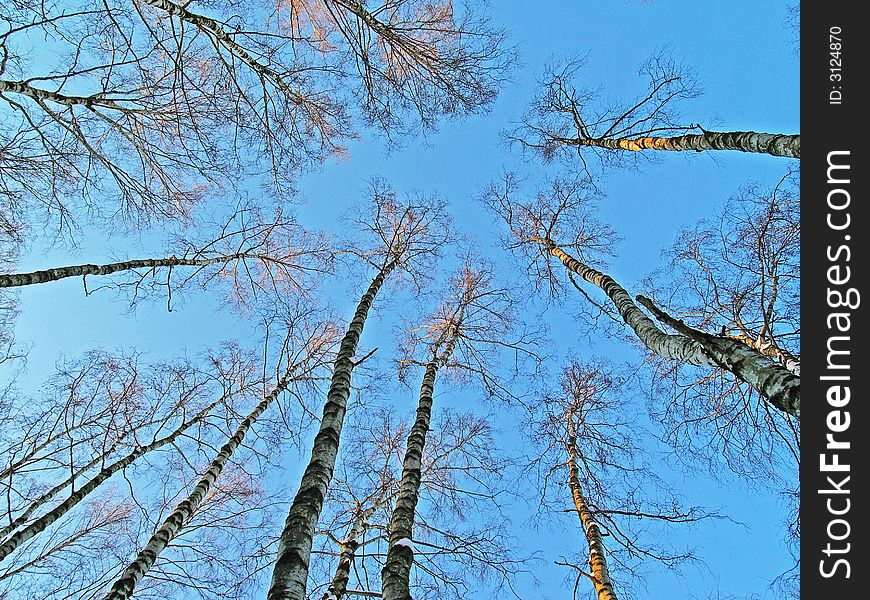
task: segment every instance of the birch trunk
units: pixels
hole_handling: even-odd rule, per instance
[[[381,496],[369,507],[364,510],[360,508],[347,536],[341,543],[341,552],[334,576],[322,600],[342,600],[346,592],[351,570],[359,544],[359,538],[368,526],[368,521],[378,508],[383,500],[385,489]]]
[[[754,388],[776,408],[799,418],[800,408],[800,378],[784,367],[743,343],[726,337],[710,335],[693,329],[663,313],[646,298],[639,296],[638,301],[648,308],[661,321],[677,330],[679,335],[669,335],[659,329],[655,324],[637,305],[629,294],[609,276],[589,267],[550,242],[547,246],[551,255],[559,259],[566,268],[604,291],[613,303],[624,320],[634,331],[642,343],[653,352],[666,358],[672,358],[693,365],[718,367],[731,372]]]
[[[589,548],[589,561],[592,578],[598,600],[617,600],[610,578],[601,531],[582,491],[577,463],[576,448],[576,438],[573,432],[573,424],[569,415],[569,438],[566,447],[568,454],[569,486],[575,508],[578,514]]]
[[[606,139],[586,138],[574,141],[577,145],[599,147],[613,150],[636,151],[648,150],[683,151],[733,150],[754,153],[764,153],[776,156],[800,158],[800,135],[787,135],[752,132],[716,132],[706,131],[700,134],[692,134],[670,137],[649,137]]]
[[[40,533],[68,512],[116,472],[127,467],[140,457],[150,452],[173,442],[182,434],[191,427],[204,419],[211,410],[226,400],[228,396],[224,395],[216,401],[205,408],[189,421],[185,423],[169,435],[155,440],[148,444],[138,447],[123,458],[116,461],[110,465],[103,467],[100,472],[48,513],[37,519],[25,528],[18,531],[0,544],[0,562],[8,556],[23,543]]]
[[[687,337],[697,342],[703,349],[720,367],[733,373],[739,378],[752,386],[776,408],[796,417],[800,417],[800,378],[784,366],[752,348],[744,343],[725,336],[716,336],[691,328],[682,321],[675,319],[656,306],[647,298],[639,295],[638,300],[645,306],[661,321]]]
[[[246,417],[239,425],[233,435],[222,448],[187,499],[179,503],[174,510],[150,539],[134,561],[130,564],[116,581],[104,600],[124,600],[130,597],[138,583],[153,565],[159,555],[189,521],[205,499],[208,493],[234,452],[243,441],[247,432],[260,416],[287,386],[291,378],[292,370],[288,370],[275,387]]]
[[[426,438],[430,428],[434,389],[438,370],[445,364],[452,354],[458,337],[465,306],[461,305],[459,309],[456,323],[452,327],[451,336],[442,352],[434,357],[428,364],[423,378],[415,421],[409,433],[397,500],[391,518],[389,528],[389,546],[382,573],[382,600],[411,600],[410,589],[410,569],[414,562],[413,529],[421,482],[422,461]]]
[[[798,357],[783,349],[776,346],[769,342],[765,342],[742,333],[727,336],[741,342],[758,352],[775,360],[796,376],[800,377],[800,361]]]
[[[67,266],[25,273],[0,274],[0,288],[24,286],[49,282],[71,277],[93,275],[106,275],[121,271],[131,270],[139,268],[154,268],[180,266],[206,266],[217,263],[223,263],[251,256],[240,254],[227,256],[204,259],[195,259],[177,258],[173,256],[161,258],[138,259],[101,265],[89,264]]]
[[[67,487],[71,485],[85,473],[105,460],[106,456],[110,455],[114,450],[116,445],[113,445],[102,455],[95,458],[64,480],[31,502],[18,516],[11,520],[9,524],[0,529],[0,538],[4,537],[12,532],[25,523],[36,510],[46,503],[50,501],[60,492]]]
[[[684,335],[670,335],[661,330],[637,305],[627,291],[618,284],[613,278],[586,265],[557,246],[549,244],[548,248],[551,255],[559,259],[567,269],[603,290],[614,305],[623,319],[633,330],[642,343],[653,352],[662,357],[675,359],[689,364],[703,366],[720,366],[706,354],[698,343]]]
[[[399,492],[395,508],[390,518],[388,552],[382,572],[382,596],[384,600],[411,600],[409,581],[411,567],[414,561],[413,537],[413,525],[421,478],[422,455],[431,417],[434,386],[438,369],[437,362],[433,361],[428,364],[423,378],[415,422],[408,437]]]
[[[320,515],[328,486],[333,476],[343,423],[351,387],[351,376],[355,364],[352,359],[355,353],[369,311],[385,279],[398,263],[394,259],[380,271],[360,300],[353,318],[341,343],[335,363],[319,430],[314,440],[311,457],[289,511],[281,537],[267,600],[305,600],[308,571],[315,527]]]

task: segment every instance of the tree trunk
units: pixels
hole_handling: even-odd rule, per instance
[[[661,321],[678,331],[678,335],[666,334],[640,309],[628,293],[609,276],[589,267],[550,242],[547,246],[551,255],[561,260],[565,267],[604,291],[616,307],[623,319],[634,331],[641,342],[654,353],[666,358],[671,358],[693,365],[718,367],[730,372],[753,387],[775,407],[799,418],[800,396],[800,378],[786,368],[743,343],[723,336],[715,336],[695,330],[670,317],[653,305],[649,299],[639,295],[638,301],[648,308]]]
[[[353,318],[341,343],[335,363],[319,430],[314,440],[311,457],[289,511],[280,540],[277,556],[267,600],[305,600],[308,570],[315,527],[320,515],[328,487],[333,475],[347,403],[351,389],[351,376],[355,364],[352,359],[355,353],[369,310],[386,278],[398,263],[394,260],[386,265],[378,274],[360,300]]]
[[[397,500],[391,518],[389,528],[389,546],[382,573],[382,600],[411,600],[410,587],[410,570],[414,561],[413,536],[413,528],[421,481],[422,462],[426,439],[430,426],[435,382],[438,370],[445,364],[452,354],[457,340],[464,313],[465,305],[461,305],[444,350],[435,356],[427,365],[422,382],[416,417],[408,436],[401,480]]]
[[[322,600],[342,600],[346,592],[351,570],[359,544],[359,538],[368,526],[368,521],[379,507],[383,500],[386,493],[385,488],[378,499],[369,507],[365,509],[359,508],[351,528],[347,536],[341,543],[341,552],[334,576]]]
[[[413,528],[416,506],[418,501],[421,476],[422,456],[431,418],[434,388],[438,367],[435,360],[428,364],[423,378],[415,422],[408,436],[406,451],[403,462],[403,471],[396,505],[390,519],[388,552],[382,572],[382,596],[384,600],[411,600],[409,581],[410,570],[414,560],[413,537]]]
[[[206,266],[217,263],[223,263],[247,257],[244,254],[204,259],[193,259],[177,258],[173,256],[164,258],[138,259],[101,265],[90,264],[76,265],[43,270],[26,273],[0,274],[0,288],[11,287],[16,287],[49,282],[71,277],[93,275],[107,275],[120,271],[131,270],[139,268],[152,268],[182,266]]]
[[[548,249],[550,254],[559,259],[566,268],[604,291],[617,309],[621,317],[633,330],[642,343],[654,353],[665,358],[670,358],[694,365],[707,366],[719,366],[716,362],[704,353],[700,345],[693,340],[683,335],[670,335],[661,330],[637,305],[627,291],[623,288],[611,277],[587,266],[555,245],[549,244]]]
[[[781,364],[790,372],[799,377],[800,375],[800,359],[796,356],[772,343],[761,341],[744,333],[740,333],[727,336],[743,343],[762,354],[775,360]]]
[[[719,367],[732,373],[752,386],[774,406],[780,410],[799,418],[800,414],[800,378],[784,366],[755,350],[746,344],[726,336],[716,336],[691,328],[682,321],[675,319],[656,306],[647,298],[639,295],[638,300],[654,314],[659,320],[697,342]]]
[[[609,574],[604,546],[600,529],[594,516],[590,510],[581,488],[576,452],[576,439],[573,433],[573,424],[569,415],[569,438],[566,447],[568,454],[569,486],[573,501],[586,537],[589,548],[589,561],[592,578],[598,600],[617,600]]]
[[[247,432],[260,416],[287,386],[291,379],[292,367],[281,379],[274,388],[246,417],[239,425],[233,435],[222,448],[187,499],[179,503],[162,525],[153,535],[134,561],[128,566],[114,584],[104,600],[124,600],[130,597],[138,583],[153,565],[159,555],[189,521],[206,497],[211,488],[234,452],[243,441]]]
[[[57,494],[67,487],[71,485],[85,473],[106,459],[114,450],[117,444],[113,444],[104,454],[95,458],[64,480],[31,502],[18,516],[11,520],[9,524],[0,529],[0,538],[9,534],[26,522],[35,511],[47,502],[51,501]]]
[[[115,473],[125,468],[145,454],[173,442],[188,429],[205,418],[210,411],[227,399],[229,395],[225,395],[205,408],[189,421],[185,423],[169,435],[155,440],[148,444],[138,447],[123,458],[101,469],[99,473],[68,497],[60,504],[25,528],[13,534],[0,545],[0,562],[4,559],[23,543],[41,532],[64,515]]]
[[[776,156],[800,158],[800,135],[789,135],[749,132],[716,132],[706,131],[700,134],[692,134],[670,137],[651,137],[604,139],[587,138],[576,141],[577,145],[599,147],[613,150],[636,151],[648,150],[685,151],[734,150],[755,153],[764,153]]]

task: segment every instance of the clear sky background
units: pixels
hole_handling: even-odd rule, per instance
[[[493,1],[487,11],[519,51],[520,61],[492,108],[485,114],[445,124],[424,139],[409,137],[403,147],[388,153],[378,136],[368,132],[350,146],[349,158],[305,174],[299,183],[300,219],[306,225],[336,231],[341,214],[364,196],[367,178],[382,175],[399,191],[437,192],[448,200],[457,227],[471,238],[480,252],[507,269],[510,263],[497,246],[496,225],[477,201],[482,187],[508,169],[520,168],[534,183],[557,169],[526,160],[503,143],[501,133],[523,116],[547,62],[589,53],[584,79],[614,98],[632,97],[646,86],[636,70],[653,49],[668,44],[674,57],[695,68],[705,93],[682,107],[687,119],[712,129],[796,133],[799,122],[798,58],[794,32],[787,25],[787,2],[569,1],[544,2]],[[31,349],[20,386],[33,391],[47,378],[60,356],[73,357],[93,347],[136,348],[150,359],[196,352],[230,338],[254,343],[257,324],[235,316],[218,294],[190,293],[168,313],[164,301],[145,302],[129,312],[125,301],[108,292],[85,297],[79,278],[22,289],[16,337]],[[640,291],[640,279],[664,263],[659,253],[670,245],[681,228],[714,213],[743,183],[774,183],[785,173],[787,161],[770,156],[722,153],[665,156],[639,170],[609,170],[600,182],[608,197],[601,203],[600,216],[622,236],[609,271],[630,290]],[[680,576],[652,564],[643,597],[771,597],[770,582],[792,564],[784,545],[785,507],[776,495],[727,477],[717,481],[700,472],[682,476],[677,466],[662,467],[690,503],[704,505],[741,522],[715,521],[689,529],[675,526],[670,533],[678,545],[694,547],[707,567],[688,567]],[[552,561],[582,548],[581,533],[562,524],[531,530],[529,509],[517,505],[516,533],[531,550],[541,549],[543,560],[535,566],[539,587],[524,577],[517,588],[528,598],[566,598],[571,592],[562,586],[567,573]],[[159,231],[136,239],[92,233],[74,250],[37,244],[20,262],[20,270],[158,254],[162,245]],[[603,352],[617,362],[638,360],[631,350],[578,330],[571,316],[581,299],[569,297],[575,304],[563,310],[551,307],[547,314],[553,345],[578,353]],[[395,314],[381,310],[367,324],[362,344],[384,349],[377,364],[388,369]],[[338,279],[325,286],[338,315],[349,317],[359,293]],[[444,387],[436,399],[437,406],[477,406],[479,394]],[[396,386],[391,400],[411,413],[415,391]],[[298,480],[294,465],[288,463],[286,488],[291,494]],[[500,422],[503,444],[517,444],[508,423]],[[650,446],[650,451],[665,460],[664,448]],[[308,460],[289,452],[287,461]]]

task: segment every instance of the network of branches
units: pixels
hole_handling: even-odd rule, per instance
[[[442,122],[490,110],[516,70],[516,54],[493,5],[443,0],[286,0],[248,2],[199,0],[0,0],[0,517],[0,599],[182,598],[296,600],[522,598],[553,594],[601,600],[644,596],[648,576],[703,563],[703,553],[682,542],[688,528],[726,529],[740,518],[702,504],[686,481],[703,465],[724,479],[788,497],[790,540],[800,535],[794,504],[800,433],[800,134],[709,131],[680,112],[701,95],[700,77],[665,50],[656,50],[637,73],[638,96],[608,99],[578,59],[547,68],[506,139],[523,151],[523,170],[474,180],[476,197],[447,199],[436,191],[401,190],[372,173],[362,194],[308,210],[295,201],[312,171],[331,159],[351,159],[358,141],[376,139],[400,162],[402,144],[430,135]],[[610,208],[645,201],[641,196],[609,197],[608,181],[624,167],[659,169],[650,159],[662,152],[747,153],[779,167],[782,178],[700,192],[724,201],[693,224],[684,224],[659,263],[648,245],[622,239]],[[18,324],[20,309],[40,310],[29,298],[53,293],[138,319],[156,308],[175,318],[177,330],[159,339],[185,342],[148,352],[95,322],[92,348],[48,349]],[[209,328],[245,333],[209,348],[187,337],[187,326],[211,317]],[[55,264],[39,264],[36,248],[66,257]],[[311,225],[312,214],[337,222],[326,231]],[[624,276],[640,265],[647,278]]]

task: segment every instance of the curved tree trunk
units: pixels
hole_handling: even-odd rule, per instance
[[[240,254],[204,259],[193,259],[177,258],[173,256],[161,258],[137,259],[101,265],[91,264],[74,265],[24,273],[0,274],[0,288],[9,287],[16,287],[49,282],[71,277],[93,275],[106,275],[121,271],[131,270],[139,268],[154,268],[180,266],[206,266],[217,263],[222,263],[246,257],[245,255]]]
[[[275,387],[246,417],[239,425],[233,435],[222,448],[187,499],[179,503],[162,525],[153,535],[134,561],[126,568],[105,597],[106,600],[124,600],[130,597],[135,587],[153,565],[159,555],[189,521],[206,497],[211,488],[234,452],[243,441],[247,432],[260,416],[287,386],[291,379],[292,367],[279,381]]]
[[[351,376],[355,364],[352,359],[355,353],[369,310],[386,278],[396,265],[396,261],[391,261],[379,272],[359,301],[355,314],[341,343],[335,363],[319,430],[314,440],[311,457],[289,511],[280,540],[277,557],[267,598],[271,600],[305,600],[308,571],[315,527],[320,515],[328,486],[333,476],[347,404],[351,389]]]
[[[799,418],[800,414],[800,378],[784,366],[752,348],[746,344],[726,336],[716,336],[691,328],[683,322],[670,316],[655,305],[647,298],[639,295],[638,300],[646,307],[661,321],[682,334],[696,341],[717,364],[721,368],[731,372],[754,388],[776,408]]]
[[[787,135],[752,132],[716,132],[706,131],[700,134],[692,134],[670,137],[651,137],[604,139],[581,139],[575,142],[581,146],[594,146],[613,150],[636,151],[648,150],[685,151],[733,150],[754,153],[762,153],[778,156],[800,158],[800,135]]]
[[[592,578],[598,600],[617,600],[610,578],[601,531],[597,522],[589,507],[586,499],[582,492],[577,463],[576,448],[576,439],[573,433],[573,424],[569,415],[569,428],[571,432],[566,447],[568,454],[569,486],[573,501],[586,537],[589,549],[589,561]]]
[[[566,268],[604,291],[616,308],[623,319],[633,330],[642,343],[654,353],[665,358],[670,358],[694,365],[707,366],[719,366],[716,362],[706,355],[697,343],[683,335],[671,335],[664,332],[636,304],[630,294],[611,277],[591,268],[565,252],[560,248],[551,244],[549,248],[550,254],[559,259]]]
[[[170,434],[162,438],[157,439],[146,445],[138,447],[123,458],[116,461],[110,465],[103,467],[100,472],[48,513],[37,519],[25,528],[14,533],[0,545],[0,562],[4,559],[23,543],[40,533],[68,512],[116,472],[127,467],[140,457],[150,452],[173,442],[188,429],[205,418],[210,411],[227,399],[229,395],[224,395],[201,411],[197,415]]]

